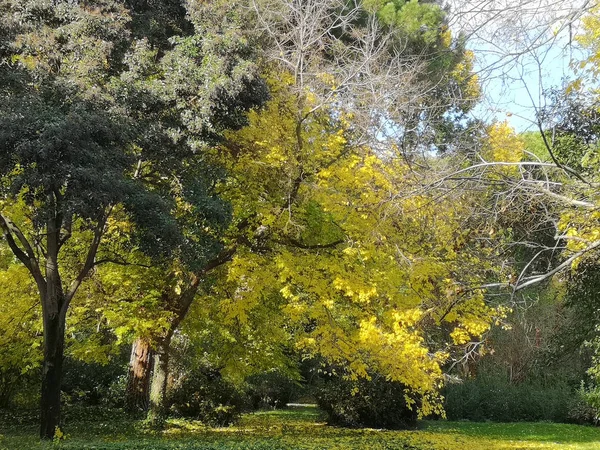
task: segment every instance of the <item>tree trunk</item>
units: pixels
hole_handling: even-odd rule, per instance
[[[167,412],[166,395],[169,372],[169,367],[170,345],[172,336],[172,332],[170,332],[157,346],[154,357],[152,380],[150,390],[150,407],[148,417],[148,422],[154,427],[159,428],[163,427],[167,416]]]
[[[130,359],[125,397],[125,405],[128,411],[133,412],[144,412],[148,410],[149,404],[149,392],[153,357],[150,343],[146,340],[138,338],[133,342]]]
[[[47,226],[47,236],[46,277],[45,292],[41,295],[43,322],[44,346],[44,356],[42,376],[41,408],[40,417],[41,422],[40,435],[41,439],[53,439],[56,428],[60,425],[61,389],[63,360],[65,333],[66,311],[67,304],[59,271],[58,256],[60,245],[60,219],[50,219]]]
[[[61,388],[65,330],[65,322],[59,313],[44,319],[44,356],[42,377],[41,400],[41,412],[40,417],[41,421],[40,436],[43,439],[53,439],[56,428],[60,425]]]
[[[171,321],[169,330],[155,348],[151,386],[150,389],[150,406],[147,420],[151,426],[158,428],[163,427],[167,416],[166,394],[169,374],[169,367],[170,347],[173,334],[187,314],[198,288],[201,278],[194,275],[189,286],[182,294],[175,298],[168,295],[164,295],[165,303],[175,315]]]

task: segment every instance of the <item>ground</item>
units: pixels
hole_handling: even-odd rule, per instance
[[[41,443],[37,440],[35,423],[30,416],[6,413],[0,416],[0,450],[74,449],[91,450],[264,450],[280,449],[303,450],[328,449],[346,450],[355,449],[384,450],[400,449],[411,450],[524,450],[533,449],[556,450],[600,450],[600,429],[596,427],[547,423],[481,423],[434,421],[422,421],[416,430],[401,431],[357,430],[329,427],[315,408],[305,407],[281,411],[268,411],[245,415],[237,426],[225,428],[207,428],[197,422],[185,420],[170,420],[164,433],[155,433],[145,430],[142,424],[128,419],[118,411],[98,410],[67,410],[64,438],[51,443]]]

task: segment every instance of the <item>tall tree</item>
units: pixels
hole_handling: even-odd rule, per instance
[[[187,260],[201,261],[219,250],[218,242],[206,230],[208,225],[227,222],[227,206],[214,197],[211,186],[218,173],[206,164],[201,154],[204,144],[214,142],[225,128],[241,125],[244,110],[260,101],[265,89],[254,73],[247,46],[218,39],[216,33],[210,39],[185,18],[185,10],[175,4],[160,2],[162,9],[132,2],[129,11],[118,1],[62,2],[4,0],[0,4],[2,14],[1,79],[0,141],[5,149],[0,157],[2,188],[0,223],[5,239],[17,259],[27,268],[36,282],[42,306],[44,337],[40,437],[51,439],[60,420],[60,392],[66,316],[69,306],[82,283],[96,265],[117,258],[108,250],[100,259],[101,243],[115,212],[122,212],[136,225],[129,242],[157,258],[185,253]],[[176,196],[187,199],[189,216],[195,216],[195,234],[184,234],[180,217],[174,216]],[[177,11],[164,22],[146,18],[156,11],[161,13]]]
[[[398,381],[425,397],[424,412],[435,410],[435,393],[441,379],[440,365],[452,343],[462,344],[485,331],[495,312],[484,303],[481,292],[469,288],[480,284],[493,270],[484,260],[489,250],[476,244],[477,231],[469,221],[461,218],[469,208],[468,201],[460,196],[436,199],[436,194],[422,190],[421,180],[403,159],[382,156],[368,147],[352,145],[352,120],[322,111],[304,119],[300,133],[302,146],[298,146],[296,92],[292,76],[279,76],[272,89],[273,98],[262,112],[250,113],[250,126],[228,135],[229,139],[221,150],[231,174],[222,194],[234,205],[234,216],[255,223],[247,231],[232,260],[224,269],[224,277],[215,285],[212,297],[218,301],[226,322],[236,329],[251,325],[253,318],[265,302],[280,304],[280,319],[292,334],[296,348],[306,355],[322,357],[332,363],[345,366],[352,377],[366,377],[375,372]],[[309,102],[304,107],[307,112],[313,105]]]
[[[286,81],[284,90],[294,93],[284,99],[284,111],[293,111],[296,116],[282,115],[285,124],[264,124],[263,133],[270,133],[273,126],[283,126],[289,134],[283,138],[289,152],[279,157],[289,159],[286,167],[270,175],[274,184],[283,183],[283,190],[260,193],[235,218],[226,249],[211,261],[194,271],[179,272],[178,289],[164,291],[165,308],[171,317],[172,326],[155,337],[153,391],[150,404],[153,418],[164,414],[169,345],[172,334],[187,314],[199,287],[209,271],[230,261],[241,248],[252,248],[257,235],[271,236],[270,223],[250,206],[263,195],[277,196],[281,215],[292,208],[300,188],[312,180],[322,165],[333,164],[337,156],[328,154],[327,147],[307,146],[313,136],[307,136],[305,128],[323,126],[323,146],[329,132],[343,139],[327,125],[336,115],[344,114],[351,122],[346,131],[339,131],[352,139],[355,150],[368,141],[383,148],[384,136],[389,141],[404,138],[407,144],[402,154],[423,152],[432,139],[432,132],[421,139],[416,130],[427,129],[444,116],[443,112],[462,108],[466,110],[477,94],[469,74],[470,63],[461,47],[443,27],[444,14],[438,6],[409,5],[405,15],[388,23],[376,13],[381,5],[333,0],[301,2],[291,1],[282,2],[256,1],[234,3],[214,2],[196,5],[191,16],[202,22],[217,16],[230,28],[217,28],[225,36],[232,32],[231,22],[243,12],[251,14],[244,21],[257,24],[265,53],[266,71],[274,77],[283,77]],[[449,96],[434,106],[433,86],[465,95]],[[234,142],[234,156],[225,156],[221,163],[231,170],[230,160],[246,153],[246,143],[240,147]],[[428,31],[414,25],[423,20],[434,28]],[[249,192],[258,181],[244,177]],[[294,131],[287,128],[291,119]],[[423,106],[426,99],[431,100],[429,106]]]

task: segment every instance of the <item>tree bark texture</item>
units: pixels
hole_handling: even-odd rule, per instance
[[[43,439],[53,439],[56,428],[60,425],[61,389],[64,348],[65,328],[65,319],[59,314],[55,314],[44,317],[44,355],[42,375],[40,425],[40,437]]]
[[[152,380],[150,390],[150,405],[148,417],[148,421],[153,427],[160,428],[163,426],[167,416],[167,409],[166,398],[169,370],[170,344],[171,344],[172,332],[169,332],[161,341],[157,346],[154,355]]]
[[[153,358],[153,352],[149,341],[139,338],[133,342],[130,359],[125,397],[125,404],[128,411],[133,412],[143,412],[148,411],[149,404],[150,386]]]
[[[43,318],[44,340],[44,357],[42,375],[42,383],[40,417],[40,438],[45,439],[53,439],[61,418],[61,389],[65,334],[66,314],[69,301],[64,291],[59,269],[58,258],[60,247],[60,226],[62,219],[57,217],[49,220],[47,224],[47,234],[46,238],[47,248],[45,264],[46,277],[44,289],[41,295]]]

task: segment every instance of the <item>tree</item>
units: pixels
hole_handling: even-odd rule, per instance
[[[486,121],[507,119],[521,131],[525,128],[538,131],[535,116],[537,110],[549,102],[545,91],[561,81],[559,77],[566,78],[570,76],[569,64],[578,58],[579,51],[576,36],[581,28],[581,19],[596,3],[590,0],[575,0],[568,2],[555,2],[551,0],[509,0],[501,3],[485,0],[452,0],[448,2],[450,8],[448,21],[451,30],[463,35],[468,43],[468,47],[475,52],[475,72],[478,76],[484,94],[475,114],[479,118]]]
[[[366,146],[353,146],[353,120],[322,109],[306,117],[299,111],[293,74],[278,75],[271,80],[272,99],[263,110],[249,113],[250,126],[230,134],[219,152],[231,175],[221,191],[232,203],[235,217],[252,224],[239,242],[231,263],[221,268],[225,273],[212,290],[226,319],[234,329],[252,326],[252,316],[265,302],[280,304],[280,317],[299,351],[306,356],[321,356],[333,364],[343,365],[351,377],[369,377],[372,372],[399,381],[425,398],[424,412],[434,410],[432,399],[441,380],[440,365],[455,344],[462,345],[484,332],[497,312],[485,305],[480,292],[472,289],[495,272],[485,260],[491,250],[477,244],[480,230],[468,218],[469,197],[451,192],[437,199],[433,191],[422,190],[422,176],[431,176],[431,171],[416,175],[402,159],[383,156]],[[452,163],[414,158],[420,168]],[[311,111],[313,99],[304,103],[304,111]],[[299,133],[296,118],[304,117]]]
[[[256,198],[247,198],[244,210],[234,215],[234,226],[229,234],[226,250],[205,266],[194,272],[184,273],[179,291],[164,293],[165,307],[171,313],[172,323],[170,330],[155,337],[155,365],[151,406],[155,410],[154,417],[162,415],[168,364],[168,349],[172,334],[187,314],[199,287],[209,271],[230,261],[241,251],[261,252],[261,242],[272,238],[270,218],[273,213],[282,217],[294,207],[299,189],[313,181],[320,168],[335,163],[337,158],[353,151],[342,144],[350,138],[358,152],[362,143],[373,142],[383,148],[383,134],[392,130],[395,138],[413,142],[413,146],[399,153],[422,152],[432,137],[419,138],[417,122],[433,125],[444,116],[444,111],[462,107],[465,111],[476,95],[469,74],[470,61],[460,45],[453,46],[450,35],[446,32],[438,36],[430,31],[422,38],[423,32],[407,22],[407,30],[402,29],[404,17],[386,24],[376,13],[378,5],[332,1],[300,3],[291,2],[250,2],[266,48],[267,70],[272,76],[286,79],[281,107],[285,111],[293,111],[294,117],[284,115],[282,144],[290,151],[276,157],[288,161],[282,178],[281,167],[268,175],[276,186],[274,191],[256,192],[252,189],[265,175],[258,172],[253,180],[248,166],[231,167],[231,161],[254,147],[232,141],[225,144],[228,151],[218,161],[235,174],[224,185],[226,196],[228,183],[248,183],[240,189],[255,193]],[[440,25],[444,15],[434,6],[420,7],[414,3],[406,16],[418,21],[421,9],[431,13],[428,19]],[[251,207],[266,194],[275,196],[279,213],[270,212],[268,216]],[[437,94],[445,89],[457,93],[435,107],[418,105],[428,99],[434,102],[433,86]],[[326,136],[335,137],[338,154],[328,154],[327,147],[307,146],[321,132],[323,145],[328,145]],[[343,115],[350,124],[343,129],[329,128],[336,115]],[[334,246],[332,242],[306,248],[318,251],[321,245]],[[446,60],[433,72],[433,62]],[[262,122],[265,132],[274,124]],[[307,135],[307,127],[312,129],[313,136]],[[407,41],[414,44],[406,51]],[[273,161],[264,161],[270,167]]]
[[[348,92],[349,98],[359,99],[358,94],[368,92],[370,86],[376,86],[380,95],[388,96],[400,89],[386,91],[387,87],[399,81],[398,71],[404,63],[418,65],[416,55],[411,54],[401,58],[401,40],[393,45],[385,37],[380,45],[376,43],[376,36],[391,36],[392,32],[386,32],[371,19],[370,25],[360,23],[358,15],[366,13],[359,4],[353,5],[346,12],[344,4],[332,2],[321,4],[317,3],[302,10],[304,19],[317,10],[317,15],[312,18],[316,28],[309,31],[316,37],[318,30],[329,29],[333,34],[329,36],[331,47],[342,52],[328,56],[319,50],[316,54],[324,72],[316,78],[311,75],[312,69],[306,67],[296,74],[296,88],[299,92],[298,101],[302,101],[309,89],[317,93],[319,89],[326,89],[322,98],[323,105],[314,104],[315,112],[322,106],[332,101],[338,102],[339,94],[330,95],[332,78],[328,79],[326,67],[338,67],[347,73],[339,87],[339,92]],[[161,329],[151,340],[155,357],[154,398],[150,405],[156,405],[154,416],[160,416],[164,408],[160,399],[164,397],[167,376],[160,375],[168,368],[168,355],[169,343],[172,335],[186,315],[197,291],[207,273],[222,264],[229,262],[236,251],[238,242],[245,239],[245,234],[253,232],[254,226],[261,227],[246,217],[236,222],[237,236],[229,238],[228,247],[214,258],[203,264],[199,262],[190,270],[181,270],[179,265],[168,270],[170,281],[164,281],[163,308],[172,324],[166,329]],[[241,24],[251,19],[267,25],[266,19],[277,19],[278,5],[253,3],[254,10],[259,12],[254,18],[243,15],[249,10],[236,3],[217,2],[209,4],[193,4],[188,11],[196,27],[204,30],[206,36],[225,36],[222,42],[246,42],[253,37]],[[356,21],[355,28],[358,34],[349,31],[345,32],[346,40],[334,35],[340,23]],[[274,38],[286,40],[288,31],[293,33],[292,18],[284,15],[283,30]],[[267,26],[262,34],[266,48],[277,48],[278,45]],[[381,72],[376,80],[364,82],[381,65],[392,68],[390,73]],[[289,43],[288,50],[293,52],[304,44],[293,37]],[[132,365],[147,366],[148,360],[135,360]],[[148,355],[149,351],[141,351],[140,356]],[[148,385],[145,381],[139,380],[142,386]],[[356,120],[357,137],[358,127],[361,122]],[[365,109],[366,102],[359,100]],[[394,103],[390,99],[386,107]],[[149,371],[140,371],[143,376]],[[419,33],[413,30],[417,38]],[[136,341],[137,347],[142,341]],[[392,49],[397,45],[398,51]],[[267,56],[272,56],[270,50]]]
[[[294,77],[300,107],[308,90],[315,100],[308,115],[322,108],[327,109],[334,104],[351,115],[356,144],[367,142],[384,149],[388,143],[397,143],[405,152],[422,152],[435,137],[434,129],[439,129],[445,118],[456,120],[473,105],[479,95],[477,80],[471,72],[472,64],[471,56],[465,49],[463,39],[453,37],[447,26],[445,13],[437,3],[404,2],[320,0],[304,2],[292,1],[251,0],[259,27],[266,39],[268,56]]]
[[[573,40],[591,47],[591,56],[583,63],[574,63],[579,69],[579,77],[562,89],[554,89],[544,93],[549,105],[538,110],[536,126],[539,132],[517,136],[505,125],[488,127],[470,162],[435,181],[446,190],[449,186],[448,181],[459,181],[470,188],[483,190],[487,186],[491,202],[480,214],[496,224],[495,235],[501,231],[508,239],[497,243],[505,247],[505,265],[512,268],[515,273],[502,283],[491,283],[487,286],[491,295],[499,287],[509,288],[508,292],[514,300],[529,287],[555,279],[556,284],[567,283],[567,292],[573,279],[564,274],[570,270],[577,270],[578,264],[593,265],[598,245],[595,222],[597,169],[597,98],[594,92],[595,78],[593,40],[595,19],[593,13],[589,18],[583,19],[585,34]],[[534,51],[548,49],[541,44],[548,29],[546,22],[541,28],[542,32],[530,49],[540,74],[543,70],[543,58]],[[556,26],[570,28],[585,10],[581,9]],[[528,53],[518,52],[518,58],[526,58]],[[535,96],[532,87],[529,91],[533,104]]]
[[[199,262],[218,250],[218,242],[204,229],[227,221],[227,208],[211,191],[211,180],[219,174],[202,161],[203,144],[216,140],[224,128],[238,125],[245,109],[259,102],[264,90],[254,74],[247,47],[201,36],[203,29],[186,20],[184,9],[166,3],[158,12],[175,11],[161,30],[143,28],[157,21],[143,21],[154,9],[133,2],[129,7],[142,13],[133,20],[121,3],[108,0],[92,3],[59,2],[57,6],[40,0],[21,2],[6,0],[1,3],[3,25],[0,72],[3,103],[0,118],[0,140],[5,150],[0,158],[2,189],[0,224],[9,248],[34,278],[42,305],[44,344],[41,411],[41,438],[52,438],[60,418],[60,390],[67,310],[84,280],[96,265],[116,258],[109,249],[103,257],[101,243],[115,212],[124,213],[135,226],[129,243],[158,258],[185,252]],[[189,215],[195,215],[196,233],[183,234],[180,217],[173,216],[175,191],[189,202]]]

